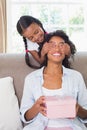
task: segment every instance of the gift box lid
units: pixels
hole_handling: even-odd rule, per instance
[[[74,130],[70,127],[66,127],[54,128],[49,127],[49,128],[44,129],[47,130]]]
[[[46,96],[46,104],[49,105],[62,105],[66,104],[64,105],[74,104],[75,106],[76,102],[76,101],[73,97],[69,96]]]

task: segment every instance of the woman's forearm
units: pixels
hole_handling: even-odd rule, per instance
[[[32,120],[39,112],[39,111],[38,107],[40,106],[36,105],[38,106],[34,105],[27,111],[26,110],[25,117],[26,121]]]

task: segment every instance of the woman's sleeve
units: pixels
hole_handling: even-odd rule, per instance
[[[78,102],[83,108],[87,110],[87,90],[85,82],[82,75],[80,75],[79,80],[79,85],[78,98]],[[87,119],[83,120],[83,119],[80,120],[84,123],[87,123]]]
[[[34,100],[32,92],[33,86],[32,82],[33,83],[32,79],[33,80],[31,77],[31,76],[28,75],[25,79],[24,87],[23,94],[21,102],[20,111],[21,119],[24,123],[28,123],[32,122],[35,118],[29,121],[26,121],[24,116],[26,111],[30,108],[31,108],[34,103]]]

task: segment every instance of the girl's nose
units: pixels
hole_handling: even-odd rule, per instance
[[[33,39],[34,39],[34,42],[37,42],[38,38],[38,35],[35,35]]]

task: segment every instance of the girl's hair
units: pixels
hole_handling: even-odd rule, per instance
[[[41,22],[41,20],[40,22],[37,18],[27,15],[23,15],[25,16],[21,16],[17,23],[17,25],[16,25],[18,33],[21,35],[23,34],[23,30],[28,28],[32,23],[35,23],[39,25],[43,30],[45,33],[45,31]]]
[[[76,48],[72,41],[71,41],[66,33],[62,30],[56,30],[56,31],[49,33],[45,35],[45,39],[42,45],[41,43],[39,49],[38,55],[39,54],[40,57],[41,55],[41,51],[44,44],[46,42],[50,42],[49,41],[53,36],[57,36],[62,38],[65,42],[65,43],[69,45],[71,50],[71,56],[73,57],[76,52]],[[66,55],[62,63],[65,67],[70,68],[70,63],[69,59],[70,57]],[[47,66],[47,62],[48,58],[47,57],[47,53],[44,61],[41,66]],[[48,44],[49,44],[50,43],[48,43]]]
[[[23,15],[25,16],[21,16],[17,23],[16,27],[19,34],[22,36],[23,32],[23,30],[28,28],[32,23],[36,23],[37,24],[43,29],[44,33],[46,33],[41,22],[36,18],[32,17],[33,16]],[[25,47],[26,55],[25,53],[25,58],[26,64],[30,67],[35,68],[39,68],[39,67],[31,64],[29,58],[29,52],[26,50],[28,50],[27,47],[27,42],[26,37],[23,37],[23,39]]]
[[[30,63],[29,52],[28,54],[27,45],[27,41],[25,37],[23,37],[23,40],[25,44],[25,51],[26,49],[25,57],[25,61],[28,66],[35,69],[41,68],[38,66],[36,66]]]

